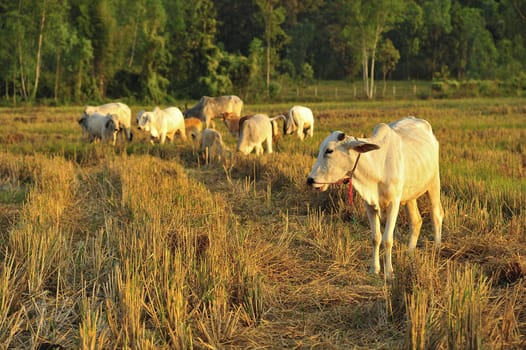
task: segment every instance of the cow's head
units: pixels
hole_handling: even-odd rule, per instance
[[[350,172],[353,168],[357,157],[357,153],[363,153],[378,149],[378,145],[347,136],[343,132],[335,131],[328,136],[321,144],[316,162],[313,166],[307,180],[307,184],[319,190],[324,191],[332,184],[348,177]]]
[[[108,117],[106,122],[104,126],[105,127],[105,131],[104,131],[109,138],[112,142],[115,142],[117,134],[118,133],[120,129],[120,125],[117,116],[109,114],[106,116]]]
[[[142,115],[147,111],[144,110],[142,110],[138,112],[136,120],[137,121],[137,125],[139,125],[139,121],[140,121]]]
[[[274,117],[270,118],[272,129],[273,140],[276,140],[279,136],[279,125],[278,121],[281,119],[283,119],[284,123],[284,130],[285,128],[286,120],[287,118],[282,114],[281,114]]]
[[[115,126],[115,122],[114,124],[113,120],[109,119],[105,124],[105,129],[107,134],[109,135],[118,131]]]
[[[108,114],[107,113],[108,120],[105,125],[105,127],[107,130],[115,133],[119,131],[120,129],[120,125],[118,117],[116,115]]]
[[[238,119],[240,118],[233,113],[231,112],[221,112],[219,116],[224,122],[229,121],[233,119]]]
[[[87,132],[87,120],[88,116],[83,113],[81,117],[78,121],[79,124],[82,128],[83,132]]]
[[[138,115],[137,120],[138,128],[147,132],[151,131],[150,130],[150,125],[152,118],[152,114],[151,112],[141,111]]]

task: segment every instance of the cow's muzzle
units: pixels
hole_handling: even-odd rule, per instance
[[[327,183],[319,183],[315,181],[313,177],[308,177],[307,180],[307,185],[317,190],[322,191],[322,192],[327,190],[329,186],[329,184]]]

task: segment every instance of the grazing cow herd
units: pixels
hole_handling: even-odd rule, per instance
[[[430,203],[435,245],[439,246],[441,241],[442,223],[444,213],[440,202],[439,144],[428,121],[413,117],[407,117],[388,124],[377,124],[370,138],[359,138],[347,135],[340,131],[334,131],[321,143],[317,158],[307,178],[307,185],[324,192],[332,184],[349,183],[351,195],[353,185],[363,200],[370,226],[373,246],[371,272],[376,274],[380,273],[380,243],[384,246],[384,273],[386,278],[393,278],[392,257],[393,233],[401,204],[406,206],[410,223],[409,252],[415,249],[422,224],[422,220],[417,204],[417,199],[427,193]],[[314,117],[310,108],[302,106],[293,106],[288,113],[270,117],[266,114],[242,115],[243,102],[238,96],[225,96],[213,97],[203,96],[196,105],[182,112],[177,106],[161,109],[157,107],[152,111],[140,111],[137,116],[137,128],[150,134],[150,142],[166,143],[166,139],[173,141],[176,134],[184,140],[189,136],[193,141],[199,142],[199,148],[208,163],[223,161],[226,148],[220,133],[214,129],[214,118],[221,118],[228,131],[237,138],[236,151],[245,155],[255,151],[256,155],[273,152],[273,141],[278,133],[278,121],[283,119],[283,135],[296,134],[301,141],[314,135]],[[128,140],[132,140],[130,108],[122,103],[110,103],[99,106],[87,106],[78,122],[91,142],[98,139],[115,145],[118,133],[123,132]],[[380,219],[385,220],[385,227],[382,234]]]
[[[228,131],[238,139],[236,147],[236,151],[246,155],[254,151],[257,155],[273,152],[272,146],[279,132],[278,121],[283,120],[284,125],[283,129],[286,136],[295,132],[302,141],[307,136],[313,136],[314,120],[312,111],[307,107],[295,106],[290,109],[286,116],[282,114],[271,118],[267,114],[242,115],[243,102],[239,97],[231,95],[214,97],[203,96],[197,104],[183,112],[178,107],[170,107],[163,109],[156,107],[151,111],[140,110],[136,119],[138,129],[144,131],[149,134],[151,143],[165,144],[166,140],[172,142],[177,134],[183,141],[189,136],[193,142],[199,142],[199,147],[203,152],[210,148],[214,149],[206,159],[217,161],[225,158],[223,153],[226,149],[221,136],[215,129],[214,117],[222,119]],[[91,143],[97,139],[116,145],[117,134],[122,130],[125,134],[127,140],[131,141],[133,136],[131,129],[131,109],[126,105],[120,102],[86,107],[79,122]]]

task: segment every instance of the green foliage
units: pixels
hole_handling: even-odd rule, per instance
[[[226,94],[228,91],[232,91],[233,86],[228,74],[221,74],[223,73],[227,73],[221,66],[221,53],[217,50],[211,50],[211,54],[207,58],[207,74],[199,78],[199,82],[200,82],[202,86],[202,90],[201,90],[204,95],[211,95],[213,96]]]
[[[248,61],[249,72],[248,83],[248,87],[249,91],[253,94],[254,99],[258,99],[263,92],[265,88],[264,71],[264,51],[263,42],[259,39],[256,38],[251,42],[250,47]]]
[[[384,79],[385,80],[388,74],[394,70],[400,58],[400,54],[390,39],[386,39],[379,47],[378,57],[378,61],[381,62]]]
[[[436,98],[452,98],[475,97],[484,97],[507,96],[523,96],[526,89],[526,75],[522,73],[513,78],[506,81],[482,80],[471,79],[469,80],[458,80],[452,79],[438,80],[434,80],[431,87],[432,91],[432,96]]]
[[[311,20],[307,20],[304,22],[300,22],[290,28],[290,35],[291,39],[285,54],[286,60],[292,63],[295,70],[289,69],[286,70],[292,78],[296,72],[302,72],[302,69],[305,64],[313,65],[311,51],[315,49],[316,44],[315,40],[316,36],[316,26]]]
[[[525,7],[521,2],[492,0],[465,2],[446,0],[398,1],[320,1],[249,0],[242,3],[230,0],[198,0],[189,2],[181,0],[118,0],[114,1],[98,0],[27,0],[23,1],[2,1],[0,8],[0,54],[4,61],[0,69],[0,98],[3,104],[34,103],[80,103],[118,99],[160,103],[175,98],[199,98],[203,95],[227,94],[232,93],[251,98],[267,97],[270,93],[270,82],[291,79],[305,79],[303,67],[312,67],[314,80],[358,80],[365,77],[364,90],[370,98],[374,93],[374,80],[387,75],[396,80],[431,79],[438,74],[444,79],[495,81],[509,82],[526,70],[526,34],[523,30]],[[394,71],[384,57],[394,58],[396,50],[400,55]],[[391,42],[390,55],[379,45]],[[255,40],[261,42],[257,54],[252,44]],[[382,69],[375,69],[375,61],[382,62]],[[442,74],[447,66],[449,75]]]
[[[166,44],[167,39],[165,34],[165,28],[167,20],[167,15],[161,1],[159,0],[149,0],[145,5],[145,11],[144,15],[146,20],[141,21],[143,34],[146,40],[145,47],[144,59],[140,76],[141,80],[144,81],[143,95],[148,103],[159,104],[165,100],[169,81],[167,74],[170,55],[167,49]]]

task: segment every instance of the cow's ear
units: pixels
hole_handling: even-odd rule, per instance
[[[377,145],[363,140],[353,140],[346,143],[346,147],[360,153],[365,153],[371,151],[376,150],[380,148],[381,147]]]
[[[343,141],[345,138],[345,134],[344,132],[340,132],[337,137],[338,141]]]
[[[354,148],[357,152],[364,153],[375,150],[377,150],[381,147],[377,145],[372,143],[365,143],[362,145],[360,145]]]

